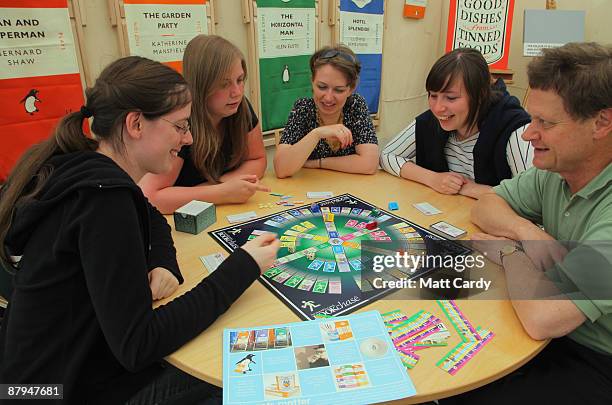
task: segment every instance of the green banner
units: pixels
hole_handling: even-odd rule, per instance
[[[293,0],[287,3],[280,0],[265,0],[257,2],[258,10],[258,42],[260,77],[260,87],[262,116],[261,118],[263,131],[284,127],[289,113],[296,98],[311,96],[310,72],[308,62],[311,55],[315,50],[315,34],[316,26],[314,0]]]

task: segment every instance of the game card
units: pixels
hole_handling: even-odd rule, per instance
[[[412,205],[421,212],[426,215],[435,215],[441,213],[442,211],[438,209],[429,203],[427,202],[423,202],[419,203],[416,203]]]
[[[333,197],[333,192],[329,191],[311,191],[307,192],[307,198],[312,199],[326,198]]]
[[[218,267],[225,259],[227,257],[225,253],[221,252],[217,252],[210,255],[205,256],[201,256],[200,259],[208,270],[209,274],[215,271]]]
[[[438,231],[452,239],[458,238],[466,234],[467,232],[460,228],[454,226],[444,221],[440,221],[430,225],[430,228]]]
[[[233,223],[243,222],[252,219],[257,218],[257,216],[256,212],[252,211],[231,215],[229,215],[225,218],[227,218],[228,222]]]

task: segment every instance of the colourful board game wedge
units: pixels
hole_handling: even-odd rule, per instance
[[[398,210],[399,208],[398,202],[392,201],[390,202],[389,202],[388,206],[390,210]]]
[[[378,223],[375,221],[369,222],[371,223],[366,224],[366,229],[371,230],[373,230],[377,228],[378,227]]]

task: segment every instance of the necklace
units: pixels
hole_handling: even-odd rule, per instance
[[[325,138],[324,140],[332,151],[332,152],[336,153],[340,148],[341,144],[339,140],[334,138],[335,139],[329,139]],[[319,110],[317,107],[315,107],[316,111],[316,116],[317,126],[325,126],[325,125],[320,115]],[[341,110],[341,112],[336,123],[334,124],[342,124],[343,122],[343,113]],[[327,124],[330,125],[334,125],[332,124]]]

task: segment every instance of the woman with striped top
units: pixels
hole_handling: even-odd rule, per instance
[[[479,51],[466,48],[458,48],[441,57],[433,66],[426,80],[430,109],[419,116],[388,143],[381,153],[380,162],[383,169],[394,175],[422,183],[443,194],[460,194],[476,198],[504,179],[509,178],[531,167],[533,151],[529,143],[520,138],[530,122],[530,117],[520,104],[517,98],[508,94],[504,82],[500,79],[492,86],[488,65]]]

